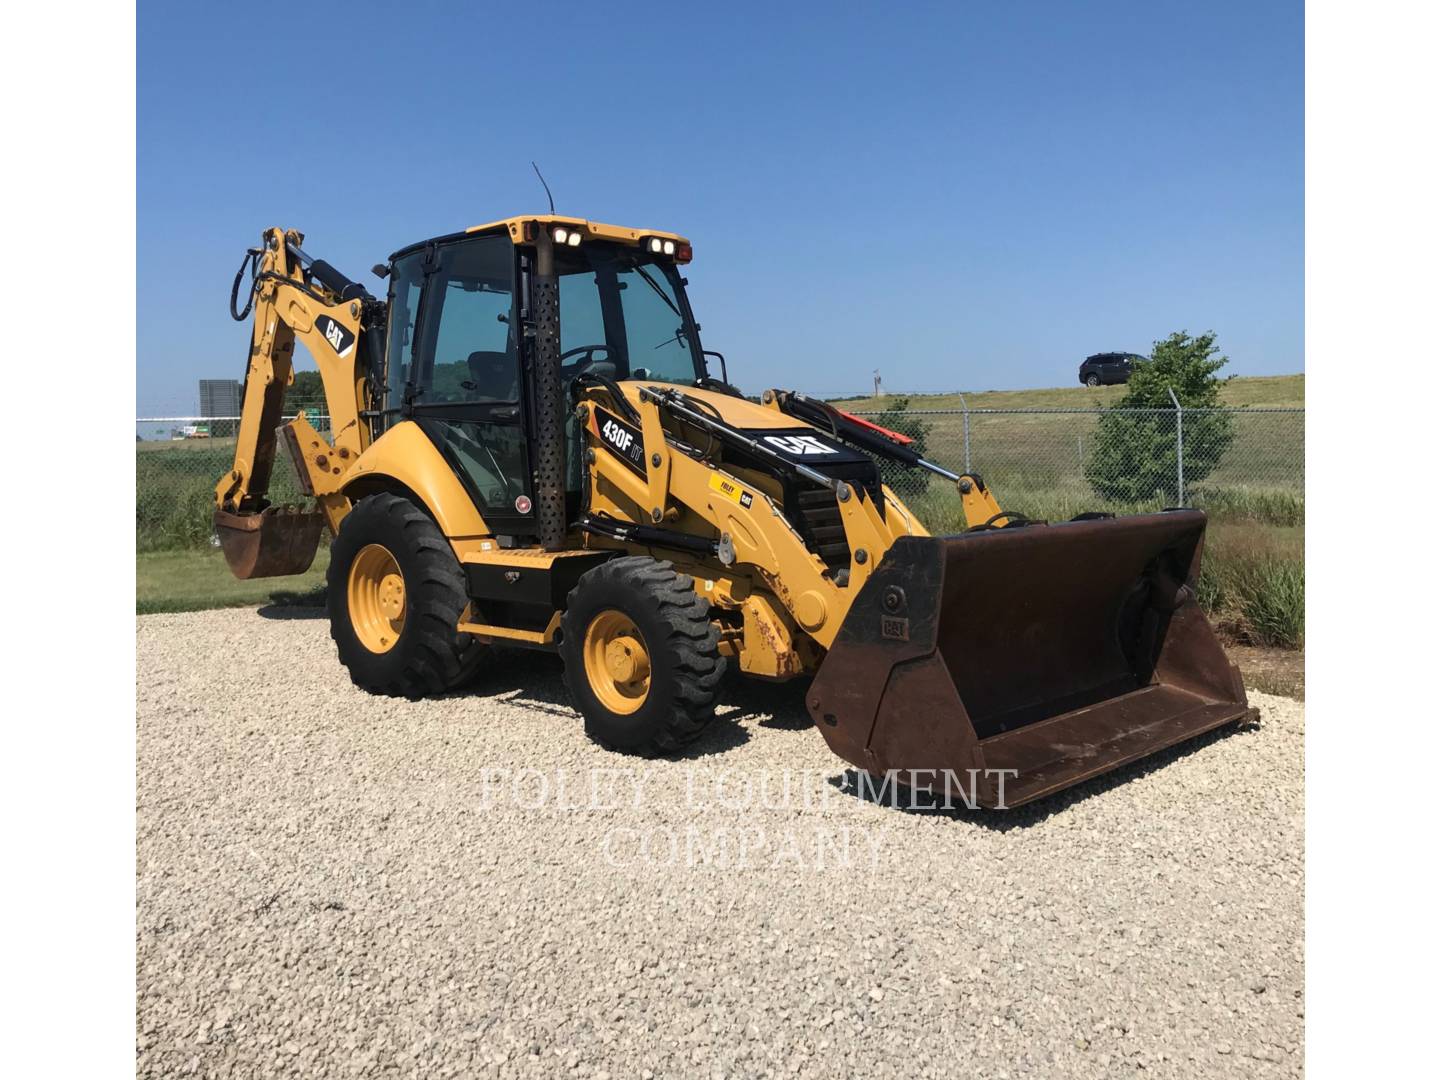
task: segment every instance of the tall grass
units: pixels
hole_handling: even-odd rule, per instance
[[[1200,602],[1232,636],[1250,644],[1303,649],[1305,619],[1303,526],[1265,526],[1245,521],[1221,522],[1211,528],[1197,591]]]
[[[200,442],[138,444],[136,460],[136,543],[138,552],[194,550],[210,546],[213,535],[214,490],[217,482],[233,465],[233,440],[211,440]],[[293,468],[282,452],[276,458],[271,478],[270,497],[274,502],[298,502],[304,499],[295,479]]]
[[[1305,611],[1303,562],[1269,560],[1250,567],[1241,575],[1238,586],[1240,609],[1250,636],[1255,643],[1290,648],[1303,648]]]
[[[1280,526],[1299,526],[1304,524],[1304,496],[1289,490],[1236,487],[1211,490],[1201,489],[1193,492],[1192,503],[1205,511],[1212,519],[1224,521],[1247,521]]]

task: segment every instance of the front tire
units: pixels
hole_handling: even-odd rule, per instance
[[[583,575],[567,599],[561,647],[566,685],[584,718],[586,734],[609,749],[645,755],[673,753],[698,737],[713,717],[714,700],[728,663],[719,653],[719,633],[709,617],[709,605],[695,592],[693,578],[677,573],[670,564],[642,556],[616,557]]]
[[[463,572],[442,532],[411,500],[383,492],[360,500],[344,519],[332,547],[327,577],[327,605],[338,655],[356,685],[372,693],[414,699],[441,694],[467,680],[483,656],[484,645],[455,629],[468,602]]]

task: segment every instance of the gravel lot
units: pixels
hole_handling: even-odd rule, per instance
[[[845,1075],[1114,1076],[1299,1075],[1303,1062],[1303,705],[1257,694],[1261,725],[1212,737],[1011,814],[913,812],[855,797],[791,689],[735,684],[705,741],[685,760],[641,762],[604,753],[585,739],[551,656],[507,652],[470,692],[423,704],[373,698],[353,689],[335,659],[324,618],[236,610],[138,618],[137,1056],[139,1075]]]

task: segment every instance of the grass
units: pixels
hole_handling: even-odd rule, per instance
[[[1078,384],[1072,387],[1011,391],[988,391],[966,392],[963,399],[970,409],[1089,408],[1109,407],[1119,401],[1125,390],[1124,385],[1090,388]],[[1225,383],[1221,392],[1223,403],[1228,406],[1304,407],[1304,374],[1264,377],[1236,377]],[[960,393],[943,394],[887,395],[879,398],[865,397],[835,400],[835,404],[869,411],[883,409],[897,397],[909,397],[911,410],[934,409],[958,409],[962,407]]]
[[[1159,507],[1110,505],[1099,502],[1084,474],[1093,449],[1099,417],[1096,413],[971,413],[968,425],[969,468],[983,476],[1005,505],[1034,516],[1057,518],[1092,509],[1124,511]],[[1219,458],[1202,471],[1187,453],[1187,501],[1196,505],[1225,505],[1227,509],[1294,521],[1303,515],[1304,413],[1241,413],[1232,414],[1233,441]],[[957,472],[966,469],[967,424],[964,414],[954,412],[915,416],[926,426],[925,447],[928,459]],[[1081,399],[1067,404],[1085,407],[1087,395],[1110,393],[1121,388],[1101,388],[1098,392],[1081,388],[1011,394],[1028,400],[1008,403],[1011,407],[1047,407],[1046,394]],[[903,499],[922,499],[937,485],[916,472],[894,486]],[[912,399],[911,409],[944,408],[949,402],[941,397]],[[969,399],[973,409],[988,395],[972,395]],[[855,402],[855,406],[872,413],[871,402]],[[1244,397],[1264,397],[1252,387]]]
[[[311,568],[305,574],[288,577],[239,581],[231,575],[219,550],[214,547],[137,553],[137,614],[189,611],[265,604],[290,605],[302,603],[322,604],[329,546],[322,545]]]

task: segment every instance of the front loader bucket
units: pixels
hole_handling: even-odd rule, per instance
[[[242,580],[304,573],[312,564],[325,520],[323,513],[289,506],[272,506],[259,513],[238,514],[216,509],[214,517],[214,526],[228,565],[235,577]]]
[[[905,785],[999,809],[1032,801],[1250,714],[1242,682],[1193,596],[1206,526],[1203,512],[1185,511],[985,531],[949,537],[905,537],[896,541],[858,595],[811,687],[807,702],[817,726],[834,752],[860,769]]]

